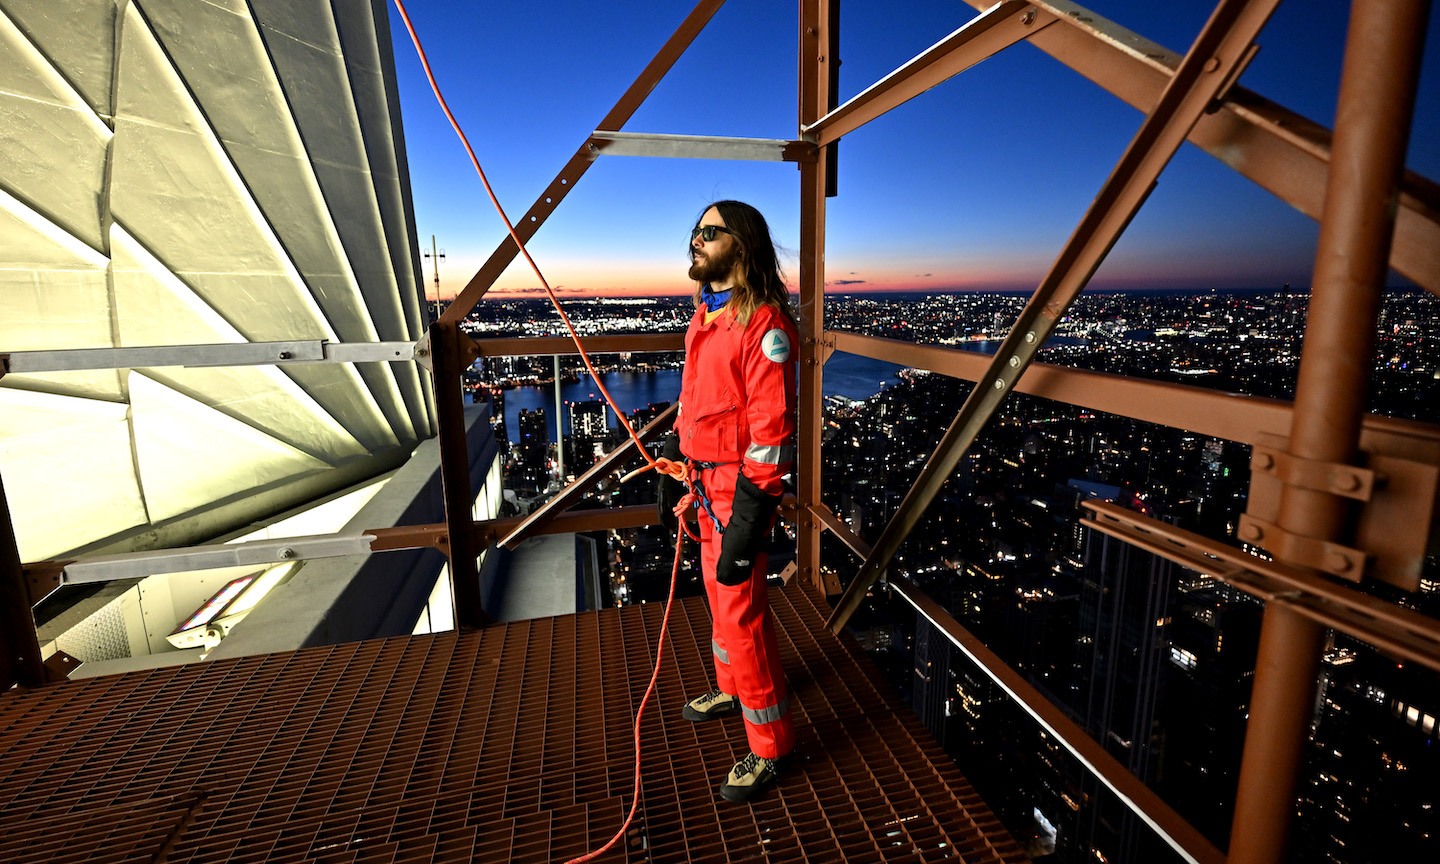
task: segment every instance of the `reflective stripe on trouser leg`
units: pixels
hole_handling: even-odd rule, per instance
[[[729,657],[728,667],[716,662],[717,679],[725,669],[734,683],[735,690],[722,689],[737,696],[743,706],[748,706],[768,717],[767,709],[785,705],[787,696],[785,679],[768,603],[766,578],[767,557],[763,552],[756,555],[753,577],[736,586],[719,585],[714,576],[720,553],[721,536],[708,529],[703,519],[701,525],[702,548],[701,553],[702,574],[711,601],[713,640]],[[765,722],[754,722],[748,710],[745,720],[750,749],[761,757],[773,758],[785,755],[793,748],[793,724],[790,712],[781,709],[778,716]],[[730,463],[706,472],[718,518],[728,523],[738,466]]]
[[[722,645],[712,638],[712,651],[717,662],[727,665],[730,663],[728,653]]]
[[[761,725],[779,720],[788,713],[788,697],[777,704],[763,708],[757,709],[742,705],[742,712],[746,720],[757,725]]]

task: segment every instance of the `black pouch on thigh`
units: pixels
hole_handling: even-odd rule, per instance
[[[731,586],[743,584],[752,574],[756,557],[768,541],[773,515],[779,503],[779,496],[766,495],[741,473],[737,480],[730,523],[726,526],[721,542],[721,551],[716,570],[717,581],[722,585]]]

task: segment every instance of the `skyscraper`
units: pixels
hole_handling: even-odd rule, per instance
[[[568,403],[570,435],[566,443],[567,457],[567,470],[577,474],[581,473],[600,459],[608,448],[610,435],[605,402],[598,400],[585,400]]]
[[[518,427],[518,439],[514,447],[517,469],[512,474],[516,488],[534,493],[545,489],[550,438],[545,409],[526,410],[522,408],[517,417]]]

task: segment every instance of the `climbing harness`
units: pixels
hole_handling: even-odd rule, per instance
[[[698,542],[700,538],[691,532],[684,516],[686,510],[693,508],[702,509],[708,515],[717,534],[723,535],[726,529],[716,515],[709,497],[700,478],[700,472],[718,467],[722,463],[712,462],[699,462],[691,460],[674,460],[662,457],[625,475],[621,480],[622,484],[644,472],[653,469],[686,485],[687,493],[678,502],[673,511],[687,537]]]

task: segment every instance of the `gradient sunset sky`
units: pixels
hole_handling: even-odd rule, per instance
[[[1019,44],[848,135],[840,145],[838,197],[829,200],[826,276],[831,290],[1032,290],[1044,275],[1141,123],[1142,114],[1038,50]],[[693,7],[688,0],[480,2],[405,0],[443,91],[512,220],[524,213]],[[608,157],[591,167],[528,246],[549,281],[563,295],[690,294],[684,251],[688,230],[707,202],[736,197],[756,205],[771,223],[792,288],[797,276],[799,172],[795,164]],[[1309,286],[1317,225],[1188,143],[1171,163],[1138,216],[1090,284],[1094,288],[1204,288]],[[729,0],[626,126],[624,131],[788,139],[796,137],[798,4],[792,0]],[[465,284],[504,237],[504,228],[435,100],[392,0],[391,23],[419,241],[428,253],[432,234],[447,257],[439,264],[440,294],[448,298]],[[1330,128],[1349,3],[1338,0],[1288,0],[1271,18],[1240,84]],[[841,7],[840,101],[846,100],[973,18],[976,10],[959,0],[844,0]],[[1215,6],[1201,0],[1091,0],[1085,7],[1182,55]],[[1407,167],[1433,179],[1440,174],[1440,15],[1432,14]],[[495,286],[497,291],[539,290],[534,274],[518,259]],[[433,261],[422,257],[426,290],[433,291]]]

